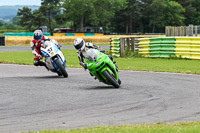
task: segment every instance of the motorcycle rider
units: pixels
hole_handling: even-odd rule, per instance
[[[44,42],[47,41],[53,41],[54,44],[60,49],[61,46],[63,46],[56,41],[57,40],[52,40],[46,36],[43,36],[43,34],[41,30],[35,30],[33,34],[34,37],[30,43],[32,49],[32,53],[35,57],[33,63],[36,66],[45,66],[47,69],[46,64],[46,63],[42,61],[39,60],[42,59],[42,54],[40,50],[40,47],[43,46]]]
[[[76,38],[74,41],[74,47],[75,47],[77,51],[77,55],[79,60],[79,64],[86,70],[87,69],[87,65],[84,61],[85,56],[83,55],[85,54],[87,50],[91,48],[96,49],[103,53],[105,53],[105,50],[100,49],[100,47],[93,44],[89,42],[84,43],[86,42],[81,38]],[[113,57],[109,55],[108,56],[113,62]],[[117,65],[116,68],[117,70]]]

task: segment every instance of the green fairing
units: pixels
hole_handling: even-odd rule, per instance
[[[109,85],[111,85],[111,83],[107,81],[105,76],[101,73],[105,70],[107,70],[112,76],[113,72],[115,76],[115,79],[118,83],[118,73],[115,68],[115,65],[107,55],[98,51],[99,50],[96,50],[97,56],[96,60],[94,61],[90,61],[87,59],[85,59],[85,60],[87,64],[87,68],[95,77],[99,79],[99,81]]]

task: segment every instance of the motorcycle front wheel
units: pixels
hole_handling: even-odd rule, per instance
[[[61,72],[64,77],[67,78],[68,77],[68,73],[66,71],[64,67],[61,63],[59,59],[58,59],[56,60],[55,61],[55,62],[58,68]]]
[[[115,88],[119,88],[120,85],[119,84],[111,74],[110,76],[110,73],[106,70],[105,70],[101,73],[107,78],[108,82],[110,82]]]

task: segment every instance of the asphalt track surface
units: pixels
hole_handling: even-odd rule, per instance
[[[11,46],[0,46],[0,52],[4,52],[19,51],[31,51],[31,48],[28,46],[13,46],[15,47]],[[61,49],[75,49],[74,46],[62,46]],[[109,45],[108,45],[99,46],[103,49],[109,49],[110,48]]]
[[[120,71],[119,73],[122,83],[121,87],[117,89],[99,82],[91,77],[88,72],[83,69],[75,68],[66,68],[69,74],[68,78],[59,77],[54,73],[48,71],[42,67],[38,67],[22,65],[18,65],[0,64],[0,133],[26,131],[35,131],[53,129],[72,129],[77,128],[110,125],[132,124],[166,122],[164,123],[173,122],[196,121],[200,120],[200,104],[199,100],[200,94],[200,76],[196,75],[177,74],[153,72]]]

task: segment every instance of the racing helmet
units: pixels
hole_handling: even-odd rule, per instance
[[[74,46],[77,50],[82,51],[84,50],[85,46],[85,41],[81,38],[76,38],[74,41]]]
[[[41,30],[35,30],[33,34],[34,35],[34,39],[37,41],[40,41],[42,38],[43,34]]]

